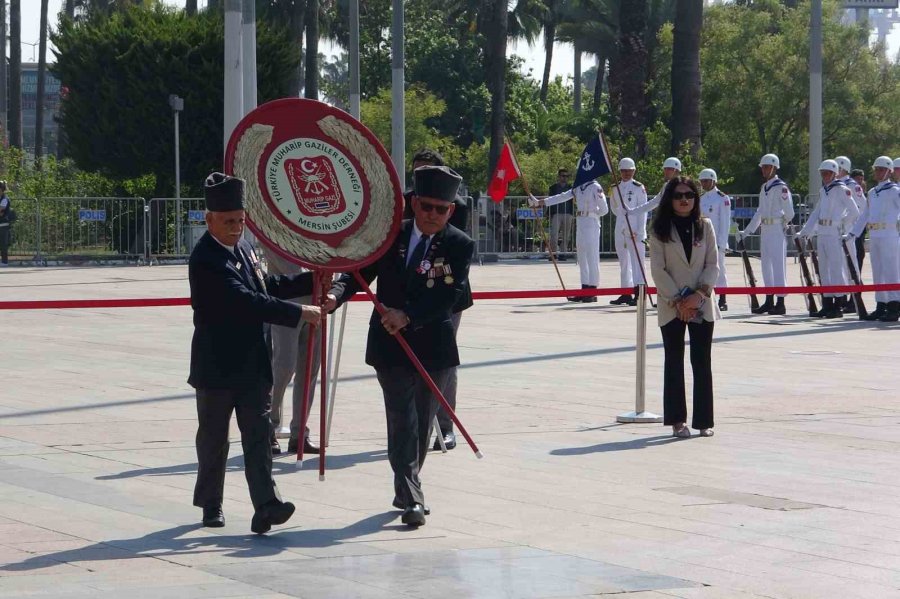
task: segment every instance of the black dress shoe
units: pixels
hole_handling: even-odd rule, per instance
[[[269,531],[272,525],[279,525],[288,521],[295,511],[295,505],[289,502],[282,502],[276,499],[269,502],[258,509],[252,518],[251,527],[252,532],[259,534],[263,534]]]
[[[281,455],[282,451],[281,447],[278,441],[275,437],[272,437],[271,442],[271,451],[273,455]]]
[[[318,454],[320,451],[320,447],[312,444],[307,436],[304,440],[304,454]],[[293,438],[289,440],[287,453],[296,454],[298,450],[298,440]]]
[[[454,431],[448,431],[450,432],[442,433],[444,444],[448,451],[454,449],[457,445],[456,437]],[[441,449],[440,441],[436,438],[432,449],[436,451],[442,450]]]
[[[225,526],[225,521],[223,511],[221,505],[214,505],[214,506],[203,507],[203,518],[202,523],[204,527],[211,527],[216,528]]]
[[[400,498],[395,496],[395,497],[392,503],[392,506],[397,509],[406,511],[406,506],[400,499]],[[423,511],[426,516],[430,515],[430,508],[427,506],[423,506]]]
[[[402,523],[410,527],[418,527],[424,525],[426,522],[425,518],[424,507],[420,504],[416,503],[405,510],[401,518]]]

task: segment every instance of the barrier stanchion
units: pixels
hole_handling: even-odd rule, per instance
[[[622,423],[659,423],[663,422],[663,417],[651,412],[646,411],[645,404],[646,360],[646,314],[647,294],[645,285],[639,285],[638,290],[636,319],[637,323],[636,346],[636,394],[634,411],[618,415],[616,421]]]

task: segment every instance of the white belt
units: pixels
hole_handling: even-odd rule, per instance
[[[771,218],[763,218],[762,220],[762,224],[765,225],[770,225],[781,224],[782,220],[781,219]]]
[[[833,222],[832,219],[819,219],[818,221],[818,225],[821,226],[828,227],[832,226]]]
[[[582,211],[578,211],[577,210],[576,215],[580,217],[592,217],[599,218],[599,213],[597,212]]]

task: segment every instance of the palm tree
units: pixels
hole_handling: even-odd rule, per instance
[[[274,0],[258,7],[258,13],[261,19],[273,24],[287,27],[292,39],[296,40],[298,47],[302,48],[305,28],[306,4],[305,0]],[[299,97],[302,87],[303,60],[299,62],[298,68],[288,74],[288,89],[294,97]]]
[[[556,41],[556,29],[560,15],[561,0],[547,0],[547,9],[542,20],[543,24],[543,37],[545,52],[545,58],[540,91],[540,99],[542,103],[546,103],[552,64],[554,45]]]
[[[76,0],[65,0],[64,11],[65,16],[69,19],[74,19],[75,13],[76,4]]]
[[[492,173],[499,157],[505,138],[506,113],[505,109],[506,65],[509,15],[506,0],[485,0],[485,7],[480,19],[482,26],[481,31],[485,38],[484,57],[486,76],[486,83],[491,96],[490,141],[488,173]]]
[[[689,142],[692,155],[697,156],[701,146],[700,101],[701,88],[700,67],[700,36],[703,19],[703,0],[677,0],[674,24],[674,32],[671,77],[672,111],[672,152],[676,153],[684,142]]]
[[[573,43],[575,49],[574,80],[574,112],[581,112],[582,84],[582,54],[586,53],[596,56],[599,64],[614,55],[617,31],[615,12],[617,7],[609,0],[572,0],[562,13],[557,29],[557,39]],[[599,90],[595,89],[594,111],[599,105]],[[598,81],[602,82],[602,78],[598,77]]]
[[[39,55],[36,108],[35,133],[35,163],[39,169],[43,152],[44,134],[44,117],[46,78],[47,63],[46,65],[49,0],[41,0],[40,15]]]
[[[645,36],[648,30],[649,16],[648,0],[621,0],[619,15],[618,58],[612,63],[610,75],[610,90],[613,113],[618,118],[623,135],[635,140],[634,154],[638,157],[644,157],[647,151],[644,130],[649,110],[646,88],[649,54]]]
[[[9,83],[9,141],[10,145],[21,149],[23,144],[22,131],[22,92],[21,79],[22,75],[21,54],[21,0],[10,0],[10,60]]]
[[[319,95],[319,70],[318,63],[319,55],[318,51],[319,35],[319,0],[306,0],[306,34],[305,67],[304,97],[317,100]]]
[[[7,46],[6,42],[7,24],[6,4],[5,0],[0,0],[0,48],[2,48],[2,58],[0,58],[0,130],[0,145],[7,145],[3,142],[8,139],[7,98]]]
[[[186,5],[185,10],[187,15],[192,16],[197,14],[198,4],[197,0],[186,0]]]

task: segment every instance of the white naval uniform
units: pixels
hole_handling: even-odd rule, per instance
[[[700,202],[702,215],[711,221],[715,231],[718,249],[719,274],[716,287],[727,287],[727,278],[725,270],[725,255],[728,248],[728,242],[732,219],[731,214],[732,210],[730,197],[725,194],[716,187],[701,196]]]
[[[564,202],[574,198],[576,210],[576,240],[577,258],[580,270],[581,285],[599,286],[600,217],[607,214],[609,209],[602,187],[595,180],[575,188],[573,188],[543,200],[544,206],[550,206]]]
[[[816,235],[818,239],[817,246],[819,256],[820,274],[822,285],[847,285],[846,257],[844,252],[842,236],[856,221],[859,216],[859,210],[856,203],[853,199],[851,190],[838,179],[820,189],[820,198],[799,235],[806,237]],[[845,293],[824,293],[823,297],[843,297]]]
[[[794,214],[790,189],[779,177],[774,177],[761,186],[758,208],[745,230],[745,234],[753,234],[761,225],[761,260],[763,283],[767,286],[785,286],[786,258],[786,244],[785,229],[792,221]],[[785,294],[776,294],[781,298]]]
[[[900,234],[898,230],[900,215],[900,186],[887,180],[870,190],[867,204],[854,225],[851,232],[857,238],[861,237],[867,227],[869,234],[869,248],[874,284],[900,283]],[[900,301],[900,291],[876,291],[875,296],[877,302]]]
[[[630,288],[638,285],[645,284],[642,268],[645,256],[645,244],[643,243],[647,236],[646,227],[647,218],[646,213],[640,214],[626,214],[622,203],[630,210],[647,203],[648,199],[645,185],[632,179],[611,188],[610,195],[611,210],[616,216],[616,221],[614,234],[616,250],[620,268],[620,282],[622,288]],[[632,238],[631,231],[636,237]]]
[[[840,179],[840,182],[850,189],[852,198],[856,204],[860,214],[864,211],[867,204],[867,198],[860,185],[848,175]],[[855,268],[861,279],[861,272],[859,265],[856,247],[854,246],[849,248],[850,256]],[[853,282],[845,259],[844,262],[844,279]],[[843,231],[843,233],[848,233],[849,229]]]

